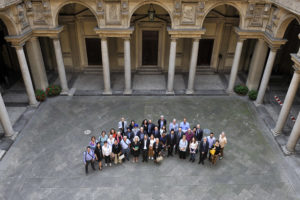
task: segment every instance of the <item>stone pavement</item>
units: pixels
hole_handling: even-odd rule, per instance
[[[81,97],[77,96],[69,97],[62,96],[52,98],[41,104],[35,114],[19,135],[10,149],[0,163],[0,199],[10,200],[21,199],[27,200],[50,199],[107,199],[221,199],[229,200],[242,199],[270,199],[274,200],[299,199],[299,179],[294,170],[283,156],[267,128],[259,117],[252,103],[242,98],[233,96],[219,97],[142,97],[98,96]],[[199,122],[203,128],[209,128],[218,136],[221,131],[226,131],[228,139],[228,145],[225,150],[225,157],[222,161],[218,161],[216,166],[210,166],[207,162],[204,166],[180,160],[176,157],[165,159],[159,166],[151,162],[134,164],[127,162],[121,165],[104,168],[102,172],[90,170],[89,176],[85,176],[82,154],[89,141],[91,135],[84,135],[83,131],[87,129],[92,130],[92,135],[99,136],[101,130],[108,130],[112,127],[116,127],[121,115],[129,120],[134,119],[139,123],[145,118],[150,118],[156,121],[162,113],[169,121],[175,116],[180,122],[183,117],[187,117],[192,126]]]

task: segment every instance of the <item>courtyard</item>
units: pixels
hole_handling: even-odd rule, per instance
[[[10,200],[19,199],[29,200],[44,199],[97,199],[101,198],[110,199],[223,199],[227,200],[244,199],[299,199],[299,177],[297,171],[288,161],[282,154],[277,144],[252,103],[243,98],[235,96],[221,96],[217,97],[205,96],[129,96],[60,96],[55,98],[50,98],[40,105],[18,136],[16,140],[0,162],[0,199]],[[225,158],[212,167],[207,161],[204,166],[184,160],[180,160],[177,156],[166,158],[161,164],[157,165],[151,162],[145,163],[137,163],[127,162],[120,165],[105,168],[101,171],[94,171],[89,168],[89,173],[86,177],[82,158],[82,154],[89,142],[92,134],[98,138],[101,131],[116,128],[121,116],[125,117],[127,121],[136,120],[139,125],[144,118],[151,119],[156,123],[162,113],[165,117],[168,123],[175,117],[179,123],[185,116],[192,127],[199,123],[202,129],[210,129],[218,137],[221,131],[225,131],[228,139],[228,144],[225,150]],[[82,132],[88,129],[92,131],[91,135],[86,135]]]

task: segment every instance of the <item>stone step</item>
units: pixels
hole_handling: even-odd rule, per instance
[[[215,74],[215,73],[213,69],[209,67],[197,67],[196,70],[196,74],[211,75]]]
[[[101,74],[103,72],[103,68],[99,66],[90,66],[85,68],[83,73],[86,74]]]
[[[137,73],[140,74],[162,74],[162,72],[161,68],[160,68],[156,66],[144,66],[139,68],[138,67]]]

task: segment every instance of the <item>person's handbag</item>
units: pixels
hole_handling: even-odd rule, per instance
[[[125,158],[124,154],[123,154],[119,156],[119,161],[121,161]]]
[[[157,157],[156,160],[157,162],[161,162],[163,159],[163,157],[161,156]]]
[[[209,151],[211,155],[214,155],[216,150],[214,149],[212,149]]]

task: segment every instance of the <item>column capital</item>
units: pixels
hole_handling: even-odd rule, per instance
[[[126,41],[127,40],[129,40],[130,42],[131,38],[130,35],[122,38]]]
[[[100,39],[103,41],[107,41],[107,37],[105,36],[100,36]]]
[[[170,40],[172,41],[170,42],[176,42],[178,38],[179,39],[180,38],[174,37],[171,36]]]
[[[33,36],[28,40],[33,41],[38,40],[38,37],[37,36]]]
[[[17,50],[19,50],[23,49],[23,48],[25,44],[26,43],[22,43],[18,44],[19,45],[15,44],[11,46],[13,47]]]
[[[193,40],[193,42],[200,42],[198,41],[202,38],[192,38]]]

